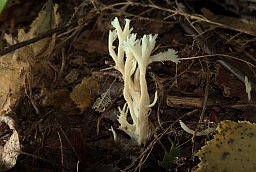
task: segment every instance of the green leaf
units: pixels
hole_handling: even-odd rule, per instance
[[[8,0],[1,0],[0,3],[0,15],[4,9],[6,5]]]
[[[175,157],[179,157],[181,154],[181,148],[179,147],[177,147],[173,144],[171,148],[169,153],[165,153],[165,154],[162,161],[159,161],[158,159],[158,164],[160,167],[164,167],[166,169],[171,169],[174,165],[173,161]]]

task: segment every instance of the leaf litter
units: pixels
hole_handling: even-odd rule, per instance
[[[0,163],[1,171],[6,171],[13,167],[16,163],[17,158],[21,151],[20,148],[19,136],[14,126],[15,120],[8,115],[14,113],[12,109],[16,104],[22,94],[26,84],[26,80],[31,79],[30,75],[35,75],[31,69],[34,68],[34,64],[40,59],[45,60],[50,53],[55,43],[55,35],[52,37],[46,38],[39,41],[30,46],[28,46],[18,49],[11,53],[5,55],[0,58],[0,71],[2,75],[0,75],[0,84],[1,90],[0,94],[1,120],[5,122],[10,128],[13,132],[4,146],[0,158]],[[21,42],[35,37],[39,35],[39,34],[57,26],[58,21],[59,17],[56,11],[57,10],[57,6],[54,7],[52,1],[48,1],[45,6],[31,25],[31,30],[27,33],[22,29],[19,30],[18,39]]]
[[[246,56],[254,57],[254,40],[250,36],[255,34],[253,27],[244,27],[240,24],[237,28],[226,21],[232,20],[240,23],[249,22],[248,18],[242,21],[244,11],[238,11],[229,18],[222,14],[212,15],[215,11],[211,7],[202,5],[191,11],[185,9],[178,4],[167,1],[151,1],[151,3],[129,2],[107,2],[101,0],[93,2],[83,1],[73,13],[73,1],[60,2],[59,12],[63,15],[63,21],[68,21],[72,15],[73,20],[79,20],[78,25],[67,27],[65,32],[59,37],[55,34],[30,45],[21,48],[12,53],[3,56],[0,61],[0,80],[3,88],[0,95],[1,115],[9,118],[7,112],[15,114],[21,127],[12,131],[18,133],[8,138],[11,143],[6,142],[8,152],[20,152],[11,154],[11,167],[16,164],[14,168],[33,169],[38,171],[55,169],[60,170],[69,169],[66,171],[100,170],[117,171],[121,169],[125,171],[157,171],[170,170],[183,171],[195,169],[199,163],[199,158],[193,158],[193,152],[198,151],[205,142],[213,137],[213,133],[201,138],[195,138],[195,150],[191,151],[190,135],[184,132],[177,123],[180,118],[192,129],[198,122],[198,117],[201,113],[202,106],[189,106],[196,100],[199,105],[203,104],[205,96],[206,75],[210,75],[209,100],[215,99],[207,104],[200,126],[204,128],[219,120],[213,121],[213,114],[220,120],[229,119],[235,121],[243,119],[248,106],[239,107],[248,103],[245,87],[230,71],[220,69],[213,56],[205,56],[205,46],[216,52],[237,56],[242,59]],[[162,100],[172,99],[172,102],[182,103],[189,98],[185,106],[172,105],[168,106],[164,100],[157,107],[153,108],[150,117],[155,130],[154,136],[144,148],[129,148],[128,140],[120,131],[116,131],[120,143],[113,143],[113,136],[109,131],[109,127],[118,128],[115,116],[118,106],[123,106],[123,98],[113,92],[119,93],[122,87],[114,87],[115,83],[121,83],[115,80],[114,71],[108,69],[111,63],[107,49],[107,38],[111,19],[120,15],[120,22],[125,18],[132,19],[132,24],[139,37],[146,33],[158,33],[160,43],[156,49],[156,53],[169,48],[178,49],[180,58],[203,56],[199,58],[193,58],[178,65],[176,71],[172,64],[160,62],[152,65],[148,68],[159,80],[147,76],[149,87],[150,97],[154,95],[156,82],[161,82],[161,88],[158,83],[157,88]],[[48,30],[56,27],[60,17],[56,12],[57,8],[50,4],[45,6],[29,29],[19,30],[19,42],[39,36]],[[17,160],[17,156],[21,153],[20,144],[25,145],[22,149],[43,157],[48,157],[54,161],[50,163],[35,157],[32,163],[30,157],[23,157]],[[179,143],[179,152],[177,156],[163,150],[161,143],[166,147],[171,147],[174,140]],[[191,26],[198,31],[194,38],[183,28]],[[215,1],[218,7],[225,6],[225,11],[234,12],[232,6]],[[248,77],[252,84],[251,103],[255,102],[255,96],[253,90],[254,75]],[[246,11],[246,6],[240,2],[235,5]],[[192,1],[182,6],[196,7]],[[81,153],[90,154],[92,163]],[[114,85],[104,83],[107,72],[108,80]],[[99,80],[92,73],[96,73],[104,78]],[[158,166],[157,160],[162,159],[162,167]],[[207,7],[211,13],[198,9]],[[33,166],[27,167],[23,166],[23,162]],[[49,8],[54,13],[46,13]],[[241,62],[238,66],[246,68]],[[193,39],[203,36],[202,40]],[[227,77],[232,78],[231,84]],[[213,46],[207,46],[207,41]],[[235,15],[242,15],[238,19]],[[231,103],[224,103],[228,99]],[[40,25],[46,23],[45,27]],[[210,73],[206,74],[208,69]]]

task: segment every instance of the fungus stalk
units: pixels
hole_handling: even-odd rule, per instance
[[[111,23],[115,29],[109,32],[109,52],[115,63],[115,69],[119,71],[122,75],[124,83],[123,95],[126,102],[121,110],[120,106],[119,109],[120,114],[118,117],[118,121],[120,124],[119,129],[123,131],[130,136],[132,140],[136,142],[139,146],[143,144],[150,138],[151,134],[149,123],[149,116],[151,112],[151,107],[156,103],[157,99],[157,93],[156,91],[154,100],[150,105],[150,97],[149,97],[146,79],[146,72],[147,66],[151,63],[155,61],[172,61],[177,64],[179,60],[176,54],[177,52],[172,49],[168,49],[168,51],[151,56],[151,53],[155,47],[157,35],[144,35],[142,39],[136,39],[136,34],[131,33],[133,29],[130,26],[130,20],[126,19],[124,28],[122,29],[117,18],[115,18]],[[118,47],[116,51],[113,44],[116,39],[118,39]],[[127,122],[127,118],[129,113],[132,119],[132,123]]]

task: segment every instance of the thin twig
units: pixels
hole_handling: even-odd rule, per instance
[[[140,162],[140,166],[142,165],[141,163],[146,161],[155,144],[159,142],[157,141],[160,140],[163,136],[167,134],[175,124],[179,122],[179,120],[186,116],[192,115],[193,113],[197,111],[198,110],[194,110],[181,116],[177,119],[167,128],[154,139],[140,155],[139,157],[128,166],[124,169],[124,171],[128,171],[131,170],[131,169],[136,163],[137,162],[139,161]],[[144,156],[147,154],[148,152],[148,156]]]
[[[194,155],[195,140],[196,134],[199,128],[199,123],[201,123],[203,119],[203,117],[205,113],[207,105],[207,102],[209,94],[210,80],[210,70],[208,64],[207,66],[206,82],[206,85],[205,89],[204,98],[203,105],[200,117],[198,122],[197,123],[194,134],[193,133],[192,142],[192,155]]]
[[[64,26],[59,27],[54,29],[52,29],[44,33],[40,34],[36,37],[19,43],[12,45],[0,51],[0,56],[2,56],[6,54],[11,52],[20,48],[36,42],[40,40],[50,36],[56,33],[60,33],[64,32],[67,28]]]
[[[79,157],[75,149],[72,145],[72,144],[65,133],[60,125],[58,124],[60,130],[64,136],[66,140],[70,146],[73,152],[78,159],[85,168],[86,166],[82,160],[81,161],[80,155]]]
[[[57,132],[59,138],[60,144],[60,149],[61,153],[60,151],[61,155],[61,163],[63,167],[64,164],[64,160],[63,156],[64,158],[63,147],[61,137],[58,131]],[[62,172],[64,172],[64,169],[62,169]]]

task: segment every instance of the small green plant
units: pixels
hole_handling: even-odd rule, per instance
[[[174,164],[174,160],[175,158],[180,156],[181,154],[181,147],[179,146],[175,146],[177,145],[172,144],[172,148],[171,146],[169,153],[167,152],[166,151],[162,161],[159,161],[158,159],[158,164],[160,167],[164,167],[167,170],[173,168]]]
[[[0,15],[4,9],[6,5],[8,0],[1,0],[0,3]]]

